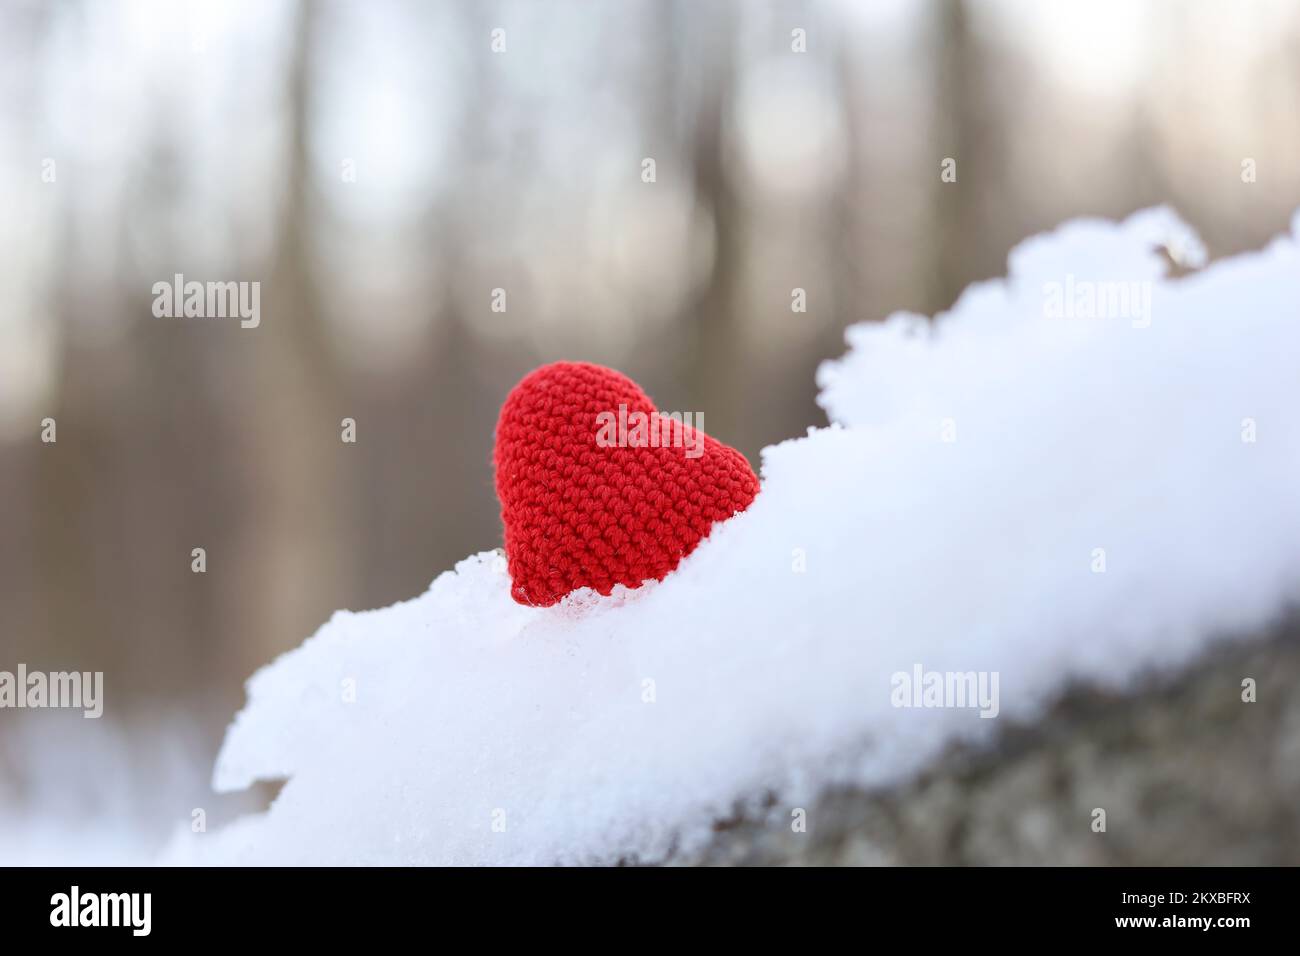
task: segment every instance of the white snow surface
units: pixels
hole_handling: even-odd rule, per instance
[[[892,784],[911,775],[955,739],[989,740],[1003,721],[1033,721],[1072,679],[1118,688],[1189,661],[1215,639],[1246,636],[1282,614],[1300,592],[1300,225],[1267,247],[1170,280],[1160,243],[1180,262],[1198,265],[1204,250],[1173,213],[1157,208],[1118,223],[1082,219],[1025,242],[1010,254],[1008,278],[976,284],[933,322],[905,314],[848,330],[849,353],[819,371],[820,401],[834,424],[763,450],[762,492],[748,511],[723,524],[666,580],[604,598],[583,592],[550,609],[527,609],[511,601],[503,558],[491,551],[465,559],[417,598],[379,611],[337,613],[317,634],[255,675],[217,761],[213,783],[222,792],[281,777],[288,781],[269,810],[209,834],[178,833],[165,856],[167,862],[353,864],[542,864],[647,859],[709,839],[712,821],[773,794],[772,823],[782,827],[828,783]],[[999,672],[1000,716],[982,720],[972,709],[904,709],[891,703],[891,676],[919,664],[927,670]],[[1150,320],[1047,317],[1045,283],[1150,281]]]

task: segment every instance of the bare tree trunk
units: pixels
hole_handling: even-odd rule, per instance
[[[977,273],[981,252],[981,193],[990,187],[990,173],[998,162],[991,139],[977,51],[966,0],[941,0],[936,27],[936,42],[939,73],[936,84],[933,172],[938,192],[934,213],[933,256],[929,286],[934,290],[926,310],[932,312],[948,308]],[[956,182],[941,182],[941,162],[955,160]]]
[[[352,456],[365,454],[366,421],[357,422],[357,444],[343,443],[341,421],[356,414],[346,403],[340,370],[319,317],[309,258],[313,187],[308,156],[310,93],[320,14],[318,6],[305,0],[298,5],[289,76],[290,149],[283,179],[288,189],[261,327],[245,334],[257,336],[257,397],[248,426],[255,430],[260,496],[256,509],[260,520],[250,558],[257,571],[249,591],[260,595],[262,637],[274,648],[291,646],[324,621],[332,609],[349,606],[355,594],[352,555],[346,550],[349,482],[358,465]],[[266,646],[246,649],[259,660],[265,658]]]
[[[735,64],[734,23],[705,25],[701,32],[714,39],[714,47],[700,52],[699,58],[709,66],[700,79],[701,99],[696,108],[688,153],[696,202],[710,213],[714,228],[714,258],[711,274],[702,292],[688,308],[693,348],[686,365],[691,369],[689,389],[696,409],[706,415],[707,429],[730,437],[741,447],[744,433],[743,392],[746,384],[744,342],[739,321],[737,297],[744,264],[744,216],[728,175],[724,135],[725,123],[732,104]],[[676,29],[686,31],[699,12],[688,15],[679,10]],[[736,9],[728,6],[727,17]]]

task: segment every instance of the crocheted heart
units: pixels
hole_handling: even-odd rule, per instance
[[[521,604],[549,607],[576,588],[589,587],[606,596],[617,583],[634,589],[649,579],[662,580],[709,532],[713,524],[747,508],[759,490],[759,481],[743,455],[703,433],[700,415],[665,416],[633,381],[616,371],[588,363],[558,362],[532,371],[510,392],[496,425],[495,486],[502,506],[505,546],[514,599]]]

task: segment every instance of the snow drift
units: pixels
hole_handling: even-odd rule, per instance
[[[1300,225],[1265,249],[1171,280],[1164,252],[1193,265],[1203,254],[1189,230],[1162,209],[1123,222],[1077,221],[1012,251],[1008,279],[976,284],[932,323],[906,314],[848,330],[849,354],[820,370],[821,400],[833,424],[763,451],[763,490],[749,510],[722,525],[664,582],[605,598],[581,593],[548,610],[515,605],[501,555],[489,551],[462,561],[417,598],[379,611],[337,614],[313,637],[254,676],[218,759],[213,784],[224,792],[267,778],[288,780],[270,810],[210,834],[178,834],[166,857],[173,862],[359,864],[605,862],[652,858],[708,838],[712,821],[761,802],[776,826],[829,783],[889,784],[916,770],[952,740],[988,738],[1003,719],[1030,720],[1072,679],[1122,686],[1187,661],[1213,639],[1247,633],[1282,612],[1300,591]],[[914,670],[998,673],[1001,716],[982,720],[974,709],[895,707],[891,675]]]

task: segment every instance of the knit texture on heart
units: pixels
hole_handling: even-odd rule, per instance
[[[743,455],[682,421],[660,414],[648,396],[629,378],[611,369],[587,363],[557,362],[532,371],[509,393],[498,420],[494,460],[496,488],[502,507],[505,544],[514,600],[525,605],[550,606],[576,588],[589,587],[607,596],[617,583],[634,589],[647,580],[664,578],[709,532],[713,524],[747,508],[760,489],[759,481]],[[609,421],[620,417],[620,406],[625,406],[625,421],[635,423],[640,412],[651,425],[638,439],[634,428],[626,428],[624,444],[610,443]]]

